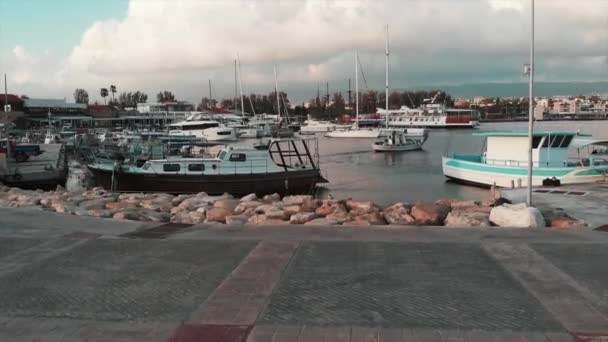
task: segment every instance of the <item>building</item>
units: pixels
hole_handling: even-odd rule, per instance
[[[563,99],[556,101],[554,101],[551,112],[554,114],[566,115],[571,114],[576,114],[582,112],[582,101],[579,99]]]
[[[71,116],[86,115],[87,105],[78,103],[67,103],[65,99],[39,99],[31,98],[29,99],[24,99],[23,110],[29,117],[46,117],[50,111],[52,115],[62,115]]]
[[[114,117],[114,112],[111,106],[109,105],[104,105],[95,104],[91,105],[87,105],[87,111],[88,115],[94,118],[110,118]]]
[[[141,103],[137,103],[137,111],[141,114],[149,114],[172,113],[178,113],[183,114],[191,112],[195,110],[195,106],[191,103],[186,101],[175,101],[173,102],[163,102]]]
[[[22,111],[23,110],[23,106],[24,100],[20,97],[16,95],[12,94],[3,94],[1,95],[0,96],[0,103],[2,103],[2,108],[4,108],[4,112],[18,111]]]

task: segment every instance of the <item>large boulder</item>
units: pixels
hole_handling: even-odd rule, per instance
[[[340,224],[336,221],[330,220],[326,218],[317,218],[305,223],[304,225],[319,226],[323,226],[336,225]]]
[[[416,219],[410,215],[411,210],[410,206],[403,203],[397,203],[384,209],[383,212],[384,219],[391,225],[411,225],[415,223]]]
[[[238,226],[243,225],[248,222],[249,217],[244,215],[231,215],[226,217],[226,224],[229,225],[234,225]]]
[[[87,213],[88,216],[100,218],[112,218],[116,211],[104,209],[99,209],[97,210],[88,210]]]
[[[321,200],[315,199],[311,197],[312,198],[307,199],[306,198],[300,206],[302,211],[305,212],[315,212],[316,209],[320,206],[321,206],[322,202]]]
[[[416,224],[421,225],[442,225],[450,210],[448,206],[440,204],[421,203],[416,205],[411,209],[411,214],[416,220]]]
[[[214,202],[213,205],[214,208],[224,208],[230,211],[234,211],[236,207],[240,204],[238,200],[234,199],[221,199]]]
[[[275,203],[271,204],[264,204],[260,205],[255,208],[255,213],[258,214],[265,214],[270,211],[273,211],[282,209],[282,204],[280,203]]]
[[[334,211],[325,217],[326,219],[330,221],[334,221],[340,224],[351,220],[352,216],[345,210],[344,209],[339,207]]]
[[[384,218],[382,214],[376,211],[371,211],[373,212],[370,212],[354,216],[352,221],[357,221],[358,223],[359,224],[355,223],[355,225],[386,225],[387,223]]]
[[[140,202],[140,207],[154,211],[161,212],[169,212],[172,208],[171,202],[170,200],[160,199],[152,199],[150,200],[145,200]]]
[[[185,199],[177,206],[177,207],[183,210],[190,211],[196,210],[197,209],[201,207],[205,207],[205,208],[209,206],[209,201],[207,198],[197,197],[193,197]]]
[[[304,224],[311,221],[317,217],[315,213],[313,212],[301,212],[291,215],[290,219],[290,223],[293,224]]]
[[[287,220],[289,219],[291,215],[290,213],[280,209],[275,209],[273,210],[269,210],[264,213],[264,216],[265,214],[267,220]]]
[[[316,214],[321,217],[324,217],[336,211],[347,211],[345,205],[337,201],[333,200],[323,200],[322,204],[315,211]]]
[[[355,201],[350,199],[345,202],[345,204],[349,211],[351,215],[355,216],[380,210],[378,208],[373,202],[369,201]]]
[[[557,219],[551,220],[551,222],[546,224],[550,227],[558,229],[568,229],[585,228],[586,226],[587,225],[583,222],[575,219],[569,218],[561,218]]]
[[[181,194],[171,199],[171,205],[175,207],[176,206],[180,205],[184,200],[194,197],[194,195],[188,194]]]
[[[233,209],[234,213],[238,215],[243,214],[252,208],[253,212],[258,206],[262,205],[261,202],[257,201],[242,201]]]
[[[138,209],[137,212],[139,216],[139,220],[141,221],[164,222],[169,222],[170,220],[170,214],[166,212],[160,212],[155,210],[147,209]]]
[[[216,222],[225,223],[226,221],[226,217],[232,215],[232,211],[226,208],[221,207],[217,208],[213,207],[215,208],[209,208],[206,212],[206,218],[207,222]]]
[[[116,211],[128,209],[133,209],[138,207],[136,203],[127,201],[125,200],[126,201],[111,202],[107,202],[105,205],[105,209],[112,210],[116,210]]]
[[[476,207],[481,210],[475,210],[475,207],[464,207],[463,210],[459,209],[453,209],[447,216],[445,220],[445,226],[452,227],[471,227],[486,226],[490,226],[489,216],[491,212],[483,207]]]
[[[305,202],[313,200],[312,196],[308,195],[294,195],[292,196],[285,196],[282,201],[285,206],[297,205],[301,205]]]
[[[105,205],[108,203],[116,201],[115,200],[115,198],[109,197],[101,197],[103,198],[98,198],[87,200],[80,202],[78,206],[82,209],[87,210],[105,209]]]
[[[114,214],[112,218],[119,220],[132,220],[136,221],[140,220],[140,216],[138,212],[134,210],[124,210],[126,211],[121,211]]]
[[[279,194],[277,193],[273,193],[275,194],[265,195],[262,200],[265,202],[270,203],[280,201],[281,198]]]
[[[285,212],[289,214],[289,216],[302,211],[302,209],[300,205],[287,205],[282,208]]]
[[[244,196],[239,200],[242,202],[257,201],[258,199],[257,195],[255,193],[251,193],[251,194]]]
[[[532,228],[545,227],[545,221],[542,214],[538,209],[531,207],[527,207],[525,203],[521,203],[519,204],[505,204],[492,208],[489,218],[490,221],[497,226],[515,228]]]

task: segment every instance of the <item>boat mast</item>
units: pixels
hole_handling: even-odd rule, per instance
[[[534,26],[534,0],[531,0],[531,29],[530,52],[529,81],[529,115],[528,138],[528,172],[527,205],[532,206],[532,190],[533,150],[533,146],[534,102]]]
[[[274,82],[275,88],[276,97],[277,103],[277,111],[279,120],[281,119],[280,110],[280,102],[278,90],[277,79],[276,65],[273,65]]]
[[[234,99],[233,97],[234,103],[234,107],[235,111],[238,107],[237,104],[238,99],[237,90],[237,61],[235,58],[234,63]]]
[[[241,70],[240,65],[240,61],[238,53],[237,52],[236,58],[237,58],[235,63],[237,63],[238,69],[239,90],[240,94],[241,110],[242,117],[243,116],[245,115],[244,110],[244,103],[242,85]]]
[[[358,70],[359,63],[358,56],[358,52],[356,52],[355,55],[355,86],[356,90],[355,88],[356,97],[355,95],[356,109],[356,115],[355,128],[358,129],[359,127],[359,93],[358,76],[359,68]]]
[[[389,89],[389,36],[388,25],[386,25],[386,34],[385,57],[385,128],[389,129],[388,128],[388,117]]]

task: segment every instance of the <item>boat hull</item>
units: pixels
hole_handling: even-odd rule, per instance
[[[528,185],[527,167],[513,167],[489,165],[483,163],[468,161],[443,156],[442,167],[444,175],[449,178],[458,181],[471,184],[489,186],[495,185],[508,188]],[[549,178],[555,178],[560,180],[561,184],[574,184],[593,183],[608,180],[608,164],[603,166],[583,167],[543,168],[534,168],[532,186],[542,186],[543,180]]]
[[[205,192],[209,194],[218,194],[227,193],[237,196],[243,196],[254,192],[259,196],[275,193],[283,195],[300,194],[308,194],[313,192],[316,184],[326,182],[317,170],[296,170],[298,171],[279,172],[260,174],[210,175],[164,175],[121,172],[114,175],[113,190],[123,192],[164,192],[177,194]],[[112,171],[98,169],[88,166],[94,177],[96,185],[112,190]]]
[[[373,144],[372,147],[375,152],[401,152],[419,150],[423,147],[422,146],[418,144],[400,145],[390,145],[392,146],[377,144]]]

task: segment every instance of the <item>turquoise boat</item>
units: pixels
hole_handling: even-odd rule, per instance
[[[594,140],[591,136],[568,132],[534,132],[533,137],[533,175],[532,186],[541,185],[546,179],[559,180],[561,184],[593,183],[607,180],[608,172],[608,140]],[[472,135],[485,137],[484,151],[478,155],[448,154],[442,158],[442,166],[444,175],[452,180],[479,185],[505,187],[527,186],[528,162],[528,132],[484,132]]]

